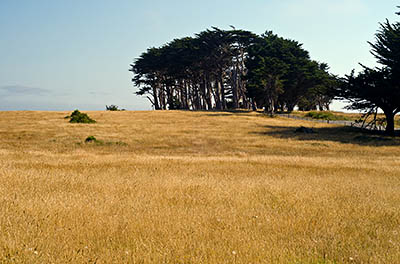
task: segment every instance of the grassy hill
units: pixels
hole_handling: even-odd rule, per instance
[[[69,112],[0,112],[0,263],[282,263],[397,263],[400,257],[400,141],[396,139],[361,134],[348,128],[325,124],[279,118],[270,118],[258,113],[194,112],[177,111],[163,112],[87,112],[97,124],[71,124],[64,118]],[[293,133],[301,125],[313,128],[316,134]],[[93,135],[98,141],[85,143],[85,139]]]

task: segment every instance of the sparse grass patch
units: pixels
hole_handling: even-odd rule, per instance
[[[117,142],[109,142],[112,144],[120,146],[128,146],[128,144],[124,142],[120,141],[115,141]]]
[[[124,142],[120,141],[108,141],[104,142],[103,140],[98,140],[96,137],[92,136],[88,136],[85,140],[84,142],[86,143],[90,143],[101,146],[106,145],[111,146],[109,145],[124,146],[128,146],[128,144]]]

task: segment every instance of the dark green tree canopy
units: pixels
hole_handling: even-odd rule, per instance
[[[375,57],[379,63],[386,67],[394,74],[400,75],[400,24],[399,22],[392,24],[387,20],[385,22],[380,24],[380,28],[376,35],[374,43],[369,42],[372,48],[371,52]]]
[[[287,110],[292,111],[296,105],[305,110],[310,110],[319,106],[321,110],[329,107],[329,104],[334,97],[332,93],[328,93],[328,87],[335,84],[332,82],[335,78],[329,74],[327,64],[315,62],[311,60],[308,52],[303,49],[302,45],[296,41],[280,37],[268,31],[259,38],[257,42],[249,48],[249,58],[246,64],[249,72],[247,77],[248,83],[248,95],[255,100],[260,107],[264,107],[271,112],[278,110]]]
[[[159,48],[150,48],[145,52],[132,64],[130,69],[134,74],[132,81],[137,88],[136,95],[147,96],[155,109],[184,109],[203,110],[237,108],[264,107],[268,110],[286,109],[291,110],[303,99],[307,97],[309,108],[318,106],[327,108],[331,99],[323,95],[329,74],[325,68],[318,63],[311,60],[308,53],[297,41],[284,39],[268,31],[260,37],[248,31],[235,29],[223,30],[214,27],[201,32],[192,37],[175,39]]]

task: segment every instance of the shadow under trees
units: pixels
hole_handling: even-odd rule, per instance
[[[359,129],[360,128],[338,126],[315,128],[314,126],[312,129],[315,133],[307,133],[295,132],[300,127],[296,126],[276,126],[264,125],[265,131],[251,132],[260,135],[271,136],[277,138],[290,139],[294,139],[302,141],[327,141],[338,142],[348,144],[355,144],[363,146],[375,146],[379,147],[384,146],[400,146],[400,140],[397,138],[385,136],[384,132],[374,131],[367,131]],[[400,132],[396,130],[396,133],[399,137]]]

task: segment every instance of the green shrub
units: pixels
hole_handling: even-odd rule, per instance
[[[82,114],[79,110],[75,110],[69,117],[70,119],[69,123],[96,123],[96,121],[90,118],[87,114],[83,113]]]
[[[98,140],[93,136],[89,136],[85,139],[85,143],[95,142]]]
[[[85,139],[85,143],[92,143],[96,145],[101,145],[99,146],[106,144],[101,140],[96,139],[94,136],[89,136]]]
[[[119,109],[119,107],[115,105],[113,105],[107,106],[106,104],[106,110],[109,111],[125,111],[125,109]]]
[[[306,114],[305,117],[309,117],[314,119],[331,120],[349,120],[347,117],[339,115],[335,115],[334,113],[325,111],[311,111]]]

